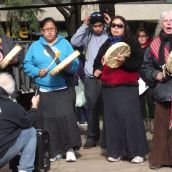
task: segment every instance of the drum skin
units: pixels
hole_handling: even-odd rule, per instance
[[[120,66],[122,64],[120,64],[116,61],[115,57],[120,56],[118,55],[125,57],[125,58],[130,56],[131,51],[129,45],[128,45],[124,42],[119,42],[115,44],[110,47],[106,52],[104,58],[105,63],[108,67],[112,68],[116,68]]]

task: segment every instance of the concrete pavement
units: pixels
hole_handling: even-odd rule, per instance
[[[78,157],[77,162],[66,162],[65,159],[51,163],[51,168],[48,172],[152,172],[156,171],[161,172],[171,172],[172,168],[163,167],[163,168],[157,170],[153,170],[149,169],[148,161],[147,160],[143,163],[141,164],[133,164],[128,161],[124,161],[122,160],[118,162],[108,162],[105,157],[102,153],[100,146],[99,146],[89,149],[85,149],[81,148],[78,153]],[[86,127],[81,127],[81,133],[83,144],[85,141],[85,135]],[[10,172],[10,171],[7,164],[3,169],[0,169],[0,172]],[[152,136],[150,133],[147,133],[147,137],[149,141],[151,140]]]
[[[105,156],[103,156],[103,153],[100,147],[101,146],[99,146],[89,149],[85,149],[81,148],[79,152],[79,157],[77,160],[77,162],[65,162],[65,160],[58,161],[51,164],[51,168],[49,172],[152,172],[156,171],[161,172],[171,172],[172,170],[172,168],[165,168],[165,167],[158,170],[153,170],[149,169],[148,161],[147,160],[143,163],[139,164],[133,164],[128,161],[124,161],[122,160],[118,162],[109,162],[107,161]],[[84,130],[86,130],[86,128],[82,127],[81,130],[81,134],[83,142],[84,144],[85,140],[85,137]],[[147,132],[147,136],[149,143],[151,139],[152,138],[152,134],[148,133]]]

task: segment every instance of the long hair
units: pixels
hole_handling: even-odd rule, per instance
[[[137,29],[136,34],[136,38],[138,38],[140,33],[140,32],[144,32],[146,36],[150,37],[149,36],[147,29],[145,27],[141,27]]]
[[[171,14],[172,16],[172,10],[168,11],[165,11],[161,13],[160,18],[155,30],[154,37],[153,36],[154,40],[160,33],[162,29],[162,24],[163,20],[166,15]]]
[[[5,73],[0,73],[0,86],[4,89],[5,89],[8,94],[10,95],[14,92],[15,88],[15,82],[12,76],[8,73],[4,72]]]
[[[114,20],[116,19],[120,19],[124,24],[124,39],[127,40],[128,40],[131,35],[131,32],[128,24],[126,20],[123,16],[115,16],[111,18],[110,27],[111,29],[111,26]],[[109,31],[110,36],[111,35],[111,31]]]

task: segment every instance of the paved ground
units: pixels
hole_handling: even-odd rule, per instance
[[[130,162],[126,161],[112,162],[108,162],[104,156],[102,155],[102,151],[99,145],[97,147],[90,149],[82,149],[82,147],[78,153],[79,158],[78,156],[77,162],[65,162],[65,160],[58,161],[51,163],[51,168],[48,172],[153,172],[157,170],[151,170],[148,165],[148,161],[143,162],[145,163],[139,164],[131,164]],[[172,172],[172,168],[168,168],[164,167],[156,171],[160,172]],[[83,127],[81,128],[81,132],[83,143],[85,140],[85,133],[86,129],[87,128]],[[6,166],[2,169],[0,169],[0,172],[9,172],[8,166]],[[147,133],[148,140],[150,141],[152,137],[151,133]]]

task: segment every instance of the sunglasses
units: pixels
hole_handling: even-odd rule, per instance
[[[124,25],[120,24],[118,24],[112,23],[111,26],[111,28],[116,28],[120,29],[124,28]]]

